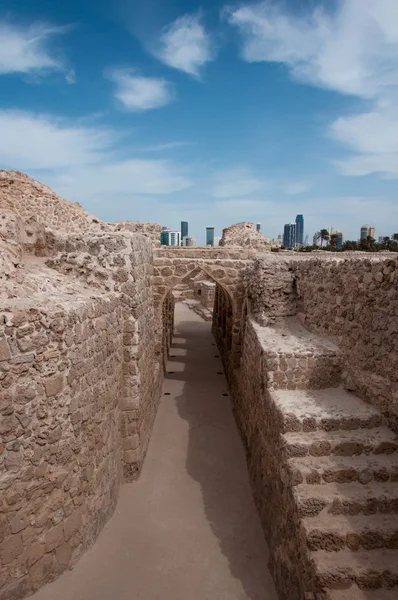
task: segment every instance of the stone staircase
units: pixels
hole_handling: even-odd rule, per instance
[[[392,431],[383,425],[381,416],[377,409],[340,387],[321,389],[277,389],[270,390],[271,400],[281,419],[281,442],[285,465],[285,480],[291,488],[299,524],[299,533],[314,589],[323,600],[398,600],[398,438]]]

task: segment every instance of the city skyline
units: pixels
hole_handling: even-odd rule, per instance
[[[373,0],[321,0],[315,3],[287,1],[230,3],[221,1],[117,0],[113,2],[86,0],[84,12],[77,0],[49,3],[44,0],[3,0],[0,33],[0,45],[8,49],[1,62],[0,127],[7,142],[0,150],[0,167],[22,170],[105,220],[157,221],[177,227],[182,217],[192,223],[190,234],[202,240],[209,218],[219,232],[226,226],[241,221],[261,222],[264,235],[275,238],[290,215],[305,213],[307,232],[315,232],[329,222],[345,230],[347,238],[357,238],[358,224],[372,222],[381,236],[397,228],[398,128],[395,95],[398,78],[398,55],[391,29],[397,4],[392,0],[379,0],[375,17]]]
[[[312,239],[312,243],[320,245],[320,240],[319,233],[322,228],[328,231],[329,237],[335,233],[338,237],[338,243],[337,247],[340,248],[345,241],[358,241],[369,236],[377,241],[386,237],[392,237],[396,231],[387,234],[381,235],[376,232],[376,228],[372,225],[359,225],[357,237],[347,237],[344,229],[331,226],[324,226],[312,233],[308,232],[305,227],[305,220],[303,214],[296,214],[295,222],[287,223],[281,227],[281,232],[271,237],[266,235],[262,230],[262,223],[256,221],[252,223],[256,231],[261,233],[271,240],[276,241],[280,240],[282,244],[288,247],[297,247],[310,244],[309,240]],[[212,239],[218,241],[222,237],[216,235],[216,229],[212,226],[206,226],[205,231],[201,237],[190,236],[200,246],[206,246],[208,238],[208,230],[212,230]],[[189,227],[188,221],[180,220],[180,228],[173,228],[163,225],[164,229],[180,234],[180,245],[184,245],[183,240],[184,240],[183,229],[188,235]],[[289,232],[286,231],[289,226]],[[289,240],[286,245],[286,239]],[[226,225],[223,229],[230,225]],[[284,238],[286,234],[288,238]]]

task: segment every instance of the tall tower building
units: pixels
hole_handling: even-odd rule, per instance
[[[369,234],[371,238],[375,239],[376,233],[376,228],[373,226],[371,226],[370,229]]]
[[[256,231],[260,233],[261,233],[261,223],[257,223],[256,226]]]
[[[337,231],[337,246],[335,246],[339,249],[341,249],[344,243],[344,232],[340,231]]]
[[[302,246],[304,241],[304,218],[302,214],[298,214],[296,217],[295,224],[296,225],[295,230],[295,245],[300,246]]]
[[[181,221],[181,237],[182,241],[186,236],[190,235],[188,233],[188,222],[184,221]]]
[[[214,227],[212,226],[208,226],[210,227],[206,227],[206,246],[210,246],[214,247],[214,237],[215,239],[214,232]]]
[[[360,230],[360,239],[362,240],[367,238],[370,234],[371,227],[368,225],[363,225]]]
[[[296,224],[294,223],[284,224],[283,246],[286,248],[294,248],[296,243]]]

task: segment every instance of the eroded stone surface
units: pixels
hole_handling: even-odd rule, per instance
[[[366,599],[379,600],[397,588],[396,515],[398,511],[397,409],[398,403],[397,347],[398,295],[396,283],[397,261],[388,254],[370,255],[358,253],[302,255],[270,252],[267,240],[242,223],[227,229],[220,248],[159,248],[159,225],[103,222],[19,172],[0,171],[0,598],[6,600],[22,598],[71,567],[94,541],[115,507],[121,483],[138,477],[147,450],[173,334],[175,286],[187,286],[197,292],[202,278],[208,306],[214,301],[212,329],[233,396],[235,413],[246,451],[253,493],[270,550],[270,565],[281,600],[289,600],[311,590],[319,592],[321,599],[338,599],[337,588],[346,587],[357,597],[360,589],[367,588]],[[379,519],[390,515],[390,525]],[[235,469],[227,460],[226,469]]]

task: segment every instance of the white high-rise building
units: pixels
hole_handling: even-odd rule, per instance
[[[168,246],[180,246],[181,244],[181,236],[180,232],[176,231],[172,231],[168,229],[163,229],[161,232],[161,245]]]

